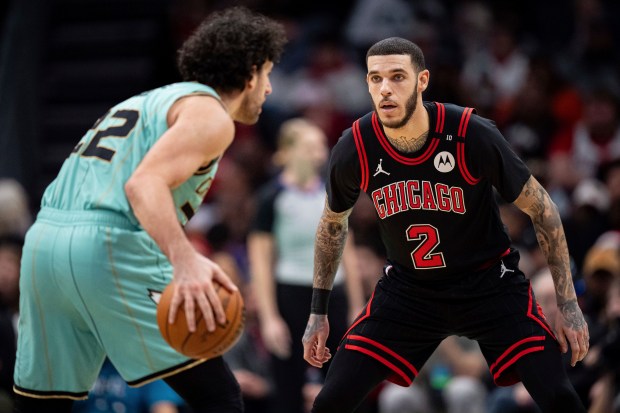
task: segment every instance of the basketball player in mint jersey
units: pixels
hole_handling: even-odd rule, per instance
[[[226,319],[212,281],[216,280],[232,291],[236,288],[221,268],[191,247],[182,227],[201,203],[216,173],[218,163],[234,136],[234,123],[255,124],[271,87],[269,76],[286,43],[282,25],[244,8],[232,8],[210,15],[180,48],[178,62],[183,81],[140,94],[114,106],[92,126],[65,161],[57,177],[45,191],[37,218],[26,237],[21,270],[21,298],[17,359],[14,376],[17,412],[71,412],[72,400],[86,397],[96,378],[106,355],[129,385],[138,386],[162,377],[197,412],[239,412],[243,410],[238,384],[220,356],[210,360],[192,360],[176,352],[161,338],[156,319],[156,302],[159,294],[174,277],[176,284],[170,320],[183,305],[190,330],[195,330],[194,308],[199,308],[209,330]]]
[[[351,412],[375,386],[385,379],[408,387],[440,342],[449,335],[465,336],[478,341],[496,385],[504,386],[522,381],[543,412],[586,412],[564,371],[560,352],[572,351],[572,365],[584,358],[588,350],[588,329],[577,301],[571,278],[568,249],[559,215],[548,194],[514,153],[492,121],[476,115],[475,109],[422,100],[422,93],[429,83],[429,71],[425,69],[423,54],[417,45],[402,38],[389,38],[372,45],[367,54],[367,82],[375,110],[353,123],[333,148],[329,166],[326,204],[316,235],[313,301],[304,337],[304,359],[318,368],[330,357],[324,346],[329,332],[326,311],[329,294],[346,237],[348,216],[361,190],[367,193],[373,201],[388,257],[384,273],[365,309],[361,312],[342,339],[330,367],[323,389],[315,401],[313,413]],[[538,307],[529,282],[518,268],[519,259],[500,219],[494,192],[529,215],[553,275],[559,310],[551,327]]]

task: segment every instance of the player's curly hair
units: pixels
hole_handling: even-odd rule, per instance
[[[278,62],[287,40],[283,26],[274,20],[243,7],[238,6],[212,13],[183,44],[178,52],[177,65],[183,81],[197,81],[212,87],[219,92],[226,93],[244,89],[247,80],[251,79],[253,66],[259,70],[266,61]]]

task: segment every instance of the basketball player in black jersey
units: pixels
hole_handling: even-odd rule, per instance
[[[370,391],[384,379],[408,387],[438,344],[449,335],[460,335],[478,341],[496,385],[505,386],[522,381],[543,412],[586,412],[564,371],[560,352],[572,351],[571,365],[583,360],[589,348],[589,330],[578,305],[570,273],[568,249],[560,217],[549,195],[509,146],[492,121],[476,115],[475,110],[421,99],[430,79],[420,47],[402,38],[389,38],[372,45],[367,54],[367,81],[375,110],[355,122],[341,137],[331,153],[325,208],[316,235],[312,309],[303,339],[305,360],[318,368],[331,357],[324,344],[329,333],[326,311],[330,291],[346,239],[348,218],[361,190],[367,192],[374,204],[388,257],[384,273],[368,303],[342,339],[312,412],[317,413],[352,413]],[[538,305],[528,281],[518,267],[519,259],[500,219],[495,193],[530,216],[553,276],[559,310],[552,329]]]

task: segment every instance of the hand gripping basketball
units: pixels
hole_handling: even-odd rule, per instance
[[[192,333],[188,328],[184,305],[179,307],[174,323],[168,323],[169,308],[175,287],[173,280],[163,291],[157,309],[157,320],[160,332],[167,343],[178,352],[192,358],[198,359],[218,357],[228,351],[239,339],[243,330],[245,321],[245,311],[243,299],[239,290],[231,292],[214,280],[214,286],[226,315],[226,321],[224,325],[217,323],[214,331],[209,332],[203,318],[203,314],[197,305],[195,313],[196,331]]]

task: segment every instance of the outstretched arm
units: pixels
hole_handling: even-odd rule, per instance
[[[567,340],[572,350],[571,365],[575,365],[577,361],[583,360],[589,348],[589,335],[588,328],[578,304],[571,275],[568,248],[562,224],[557,208],[544,188],[532,175],[524,186],[519,196],[513,203],[530,217],[535,229],[539,245],[545,256],[553,278],[559,312],[555,322],[555,327],[562,352],[568,351]]]
[[[329,324],[327,320],[327,306],[333,283],[343,253],[348,231],[348,219],[351,209],[338,213],[331,210],[326,202],[325,208],[317,229],[315,241],[313,296],[310,317],[302,340],[304,347],[304,359],[316,367],[321,367],[331,356],[325,345],[329,332]]]

